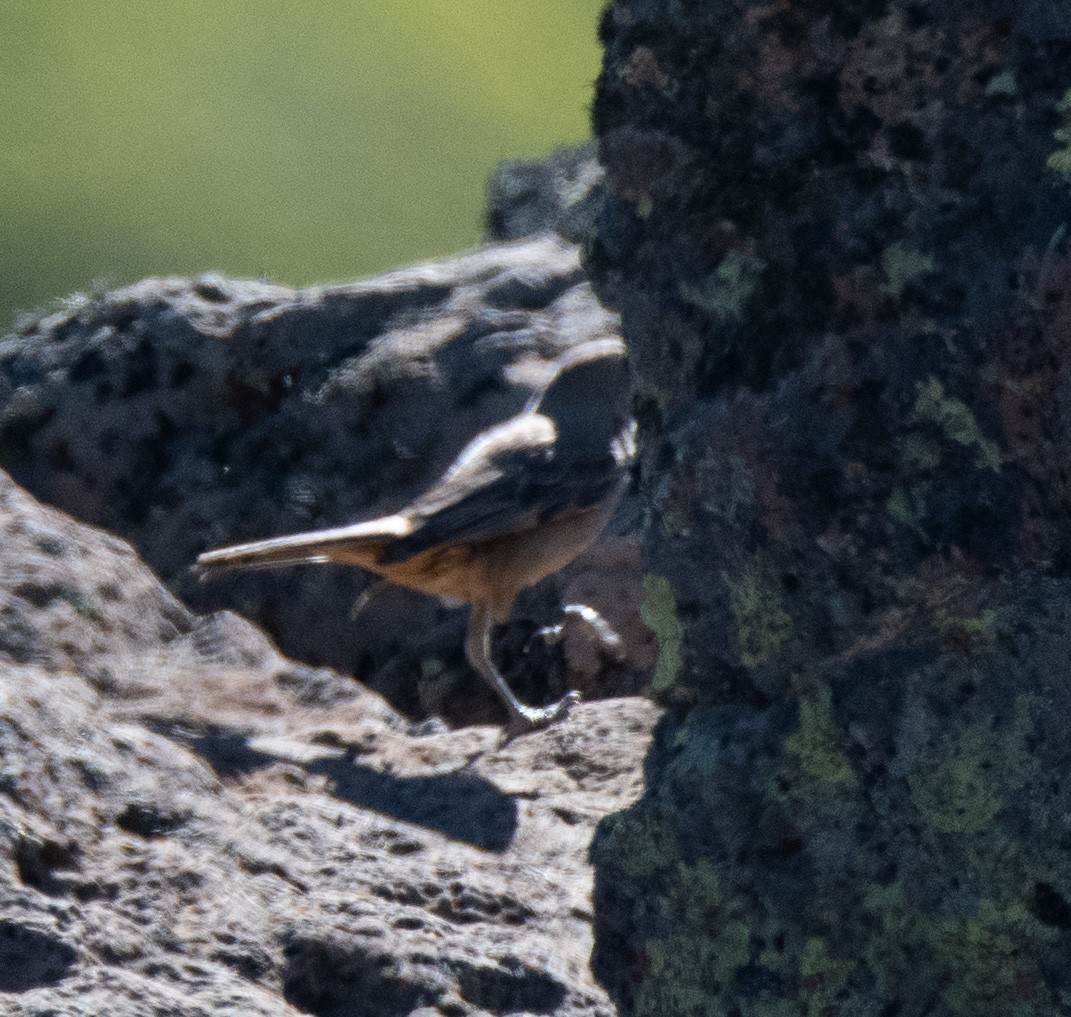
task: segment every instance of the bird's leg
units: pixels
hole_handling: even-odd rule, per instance
[[[518,700],[496,668],[491,658],[490,636],[493,625],[493,615],[486,605],[473,605],[465,646],[466,656],[472,666],[494,690],[508,710],[510,719],[507,729],[510,736],[547,726],[565,717],[580,698],[578,692],[570,692],[556,703],[540,708],[526,706]]]
[[[376,578],[356,597],[350,609],[349,616],[350,621],[355,621],[375,596],[379,594],[385,587],[389,585],[388,581],[382,578]]]

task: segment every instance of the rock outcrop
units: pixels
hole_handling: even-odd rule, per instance
[[[449,731],[439,722],[414,726],[348,676],[286,660],[263,634],[231,613],[196,615],[167,591],[125,542],[41,505],[0,474],[0,1012],[18,1017],[42,1014],[195,1017],[316,1014],[337,1017],[422,1017],[522,1013],[609,1017],[614,1009],[588,972],[591,914],[585,848],[597,819],[635,798],[654,709],[642,700],[610,700],[580,707],[565,725],[500,746],[497,728]]]
[[[596,840],[596,971],[626,1013],[665,1017],[712,1015],[1056,1016],[1071,1007],[1071,744],[1062,727],[1071,691],[1068,454],[1071,445],[1068,85],[1071,80],[1071,25],[1065,8],[1033,4],[802,3],[666,4],[614,0],[602,21],[607,55],[594,109],[607,194],[589,261],[598,291],[618,309],[637,374],[649,616],[659,635],[658,692],[673,707],[655,738],[642,800],[602,825]]]
[[[0,464],[36,496],[129,540],[178,597],[199,610],[231,608],[263,626],[289,655],[356,675],[413,717],[436,714],[467,723],[500,718],[496,706],[460,654],[464,616],[417,594],[383,587],[364,599],[369,577],[354,569],[317,567],[241,576],[200,587],[188,570],[197,553],[208,547],[340,524],[394,510],[430,484],[474,434],[520,410],[549,377],[550,362],[574,344],[616,333],[617,319],[596,302],[571,243],[544,235],[486,247],[444,262],[400,270],[365,282],[295,291],[276,285],[216,278],[151,280],[117,291],[78,300],[0,340]],[[522,601],[497,653],[516,691],[529,702],[546,701],[577,685],[588,699],[636,691],[645,685],[654,646],[639,614],[643,594],[636,543],[610,539]],[[600,610],[626,640],[623,660],[599,657],[584,626],[567,625],[564,639],[552,646],[536,630],[560,622],[559,605],[579,599]],[[504,222],[511,202],[547,212],[531,170],[519,165],[501,173],[496,206]],[[620,538],[633,528],[634,503],[623,506],[608,535]],[[509,228],[513,236],[533,226],[530,208]],[[567,167],[584,179],[596,172],[573,160]]]

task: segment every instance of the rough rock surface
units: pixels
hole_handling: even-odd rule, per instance
[[[0,1012],[17,1017],[328,1015],[332,1017],[424,1017],[498,1014],[610,1015],[614,1009],[590,977],[590,874],[583,856],[596,819],[634,798],[654,710],[642,700],[610,700],[580,707],[564,725],[499,747],[495,728],[412,727],[375,695],[343,675],[286,660],[255,628],[228,612],[199,617],[168,593],[126,543],[42,506],[0,474]]]
[[[558,149],[545,159],[534,161],[505,161],[494,173],[488,185],[487,238],[493,241],[517,240],[549,231],[574,244],[583,245],[590,239],[598,210],[601,206],[603,170],[598,160],[595,143]]]
[[[596,845],[596,971],[626,1012],[652,1016],[1054,1017],[1071,1012],[1071,744],[1065,724],[1071,692],[1071,263],[1066,236],[1071,214],[1071,19],[1063,4],[776,3],[614,1],[602,21],[606,58],[595,107],[606,194],[589,260],[598,291],[618,308],[638,379],[647,612],[661,643],[656,685],[673,709],[657,731],[641,802],[601,826]]]
[[[411,715],[443,714],[455,720],[498,720],[498,708],[461,658],[462,615],[418,594],[387,588],[361,599],[370,577],[338,566],[241,575],[200,587],[187,570],[197,553],[212,546],[335,525],[395,510],[437,478],[465,443],[480,430],[519,411],[548,378],[550,362],[573,344],[616,333],[617,319],[598,304],[580,270],[575,246],[546,235],[483,248],[448,261],[400,270],[365,282],[295,291],[276,285],[216,278],[152,280],[100,296],[79,298],[0,341],[0,465],[37,496],[131,541],[173,592],[197,609],[231,608],[263,625],[290,655],[357,675]],[[643,595],[636,544],[612,539],[522,601],[497,653],[514,688],[530,703],[553,698],[575,683],[589,699],[642,688],[654,653],[638,609]],[[624,661],[594,658],[590,633],[573,624],[556,647],[536,635],[581,589],[627,641]],[[520,165],[502,177],[500,211],[524,196],[504,181],[528,174]],[[635,508],[626,504],[609,535],[629,532]]]

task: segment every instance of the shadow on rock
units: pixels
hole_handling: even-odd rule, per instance
[[[12,921],[0,922],[0,992],[21,992],[36,988],[55,984],[64,979],[77,958],[77,952],[72,946],[51,933]]]
[[[355,765],[348,759],[319,759],[307,766],[309,773],[330,777],[334,795],[352,804],[437,831],[454,840],[461,841],[487,851],[502,852],[510,846],[518,826],[517,806],[515,800],[498,789],[493,783],[472,772],[456,772],[433,776],[398,777],[367,767]]]
[[[334,796],[351,804],[436,831],[450,838],[488,851],[501,852],[510,847],[518,825],[517,808],[514,799],[474,772],[462,771],[426,776],[397,776],[354,763],[351,756],[331,756],[299,764],[311,775],[327,777]],[[246,735],[236,732],[217,732],[180,740],[204,759],[219,777],[226,779],[252,773],[278,763],[285,758],[252,746]]]

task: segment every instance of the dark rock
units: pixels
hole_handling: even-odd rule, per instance
[[[552,233],[580,246],[590,241],[602,197],[603,170],[598,161],[595,145],[591,144],[558,149],[547,158],[535,161],[507,161],[502,163],[490,180],[488,191],[487,239],[499,242]]]
[[[615,0],[602,19],[606,58],[594,110],[606,180],[588,260],[598,291],[619,310],[638,381],[647,597],[644,610],[659,639],[656,688],[673,709],[659,727],[641,802],[603,823],[596,839],[596,972],[626,1012],[664,1017],[707,1014],[1059,1015],[1071,1001],[1071,968],[1063,924],[1071,859],[1066,823],[1071,745],[1058,724],[1071,682],[1068,485],[1071,264],[1064,233],[1071,213],[1065,91],[1071,78],[1071,35],[1038,7],[898,3],[668,4]]]

